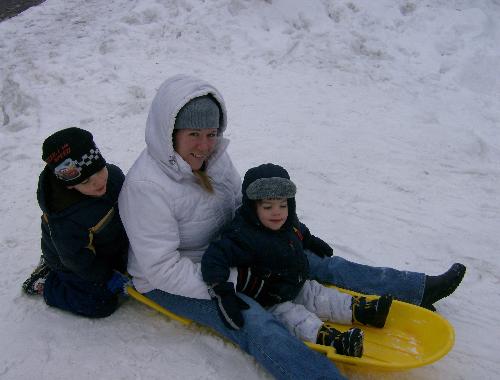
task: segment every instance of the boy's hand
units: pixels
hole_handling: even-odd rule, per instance
[[[241,310],[248,309],[249,305],[236,295],[233,284],[229,282],[226,282],[218,284],[209,287],[209,293],[212,298],[217,301],[217,304],[221,318],[225,325],[231,329],[238,330],[244,325],[244,319]]]
[[[114,294],[118,294],[127,295],[126,288],[128,286],[132,283],[129,277],[115,270],[112,275],[111,277],[106,284],[107,289]]]
[[[329,257],[333,256],[333,249],[325,242],[319,238],[315,237],[316,236],[311,235],[311,238],[308,244],[308,248],[319,257]]]

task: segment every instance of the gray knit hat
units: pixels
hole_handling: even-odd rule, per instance
[[[178,113],[175,120],[174,129],[208,129],[213,128],[218,129],[220,125],[220,120],[221,118],[219,105],[213,97],[208,95],[198,97],[191,100],[182,107]]]
[[[296,193],[296,186],[290,179],[279,177],[272,177],[268,178],[261,178],[254,181],[250,184],[246,190],[247,197],[251,200],[273,199],[284,198],[293,198]]]

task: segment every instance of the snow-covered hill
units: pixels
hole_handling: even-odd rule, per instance
[[[308,226],[336,248],[336,254],[361,262],[439,274],[457,260],[469,266],[466,278],[454,295],[438,304],[438,310],[456,327],[456,347],[443,359],[429,367],[393,374],[344,372],[354,379],[499,379],[500,323],[499,265],[500,232],[500,0],[358,0],[179,0],[107,1],[50,0],[0,24],[0,258],[0,379],[269,379],[269,375],[235,347],[196,328],[187,329],[130,300],[112,317],[97,321],[78,318],[48,307],[39,299],[21,295],[20,286],[39,259],[39,211],[35,197],[36,178],[43,167],[40,144],[47,135],[62,127],[77,126],[90,130],[107,159],[127,170],[144,146],[144,129],[148,107],[160,82],[177,72],[197,75],[216,85],[228,101],[230,152],[241,175],[250,166],[271,161],[287,167],[298,186],[298,214]]]

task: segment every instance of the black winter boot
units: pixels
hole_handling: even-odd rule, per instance
[[[50,269],[43,258],[41,256],[39,263],[30,276],[27,280],[23,283],[22,288],[25,293],[29,295],[39,295],[43,294],[43,289],[45,281],[50,271]]]
[[[352,308],[353,322],[356,322],[367,325],[380,328],[384,327],[393,299],[391,295],[385,295],[367,302],[365,297],[360,296],[358,297],[354,296],[352,300]]]
[[[448,296],[454,292],[461,282],[466,272],[466,267],[460,263],[454,263],[447,272],[437,276],[426,276],[425,285],[421,306],[431,310],[435,310],[432,304],[439,300]]]
[[[319,329],[316,343],[328,346],[333,346],[336,350],[337,354],[356,357],[361,357],[363,353],[363,343],[364,335],[362,330],[358,328],[352,328],[344,332],[335,329],[324,324]]]

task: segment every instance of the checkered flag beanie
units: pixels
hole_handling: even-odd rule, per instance
[[[60,182],[67,186],[73,186],[78,184],[104,168],[106,163],[99,150],[94,143],[92,134],[85,130],[75,127],[71,127],[57,132],[48,137],[44,142],[42,148],[42,158]]]

